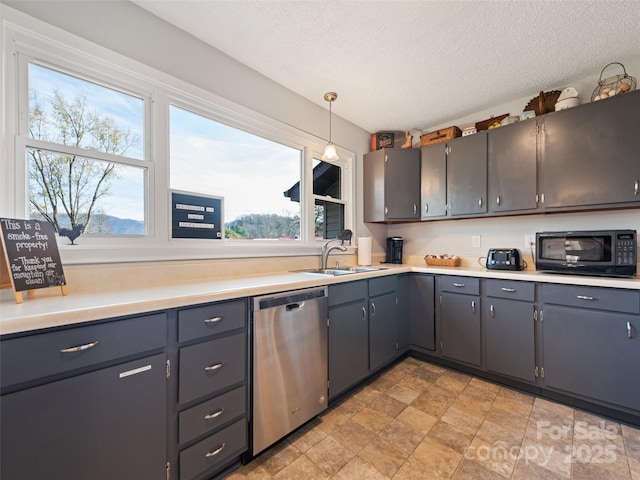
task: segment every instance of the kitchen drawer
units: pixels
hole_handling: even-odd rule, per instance
[[[158,313],[118,321],[87,325],[80,327],[26,336],[2,341],[0,347],[0,375],[2,388],[29,381],[130,356],[164,348],[167,340],[167,317],[165,313]]]
[[[180,453],[180,480],[190,480],[209,470],[215,471],[216,466],[223,467],[224,463],[241,454],[247,449],[247,428],[246,421],[242,419],[219,432],[201,441],[186,449]]]
[[[369,296],[371,297],[381,295],[386,293],[395,292],[397,289],[397,275],[389,275],[391,276],[386,276],[375,278],[369,280]]]
[[[208,432],[212,432],[220,426],[246,412],[246,388],[243,386],[220,396],[202,403],[184,411],[179,413],[179,443],[183,444]]]
[[[636,314],[640,313],[640,291],[636,290],[625,290],[601,287],[592,287],[568,285],[542,284],[542,298],[544,303],[579,307],[602,310]]]
[[[445,276],[438,276],[436,282],[439,291],[446,291],[456,293],[475,295],[479,295],[479,286],[480,282],[479,278],[459,276],[451,276],[447,275]]]
[[[246,349],[246,335],[243,333],[194,345],[180,349],[179,384],[179,403],[185,403],[205,395],[214,393],[224,388],[245,381]]]
[[[499,280],[495,280],[489,279],[485,281],[485,295],[489,297],[493,297],[534,302],[535,297],[535,284],[531,282]]]
[[[239,300],[237,301],[220,303],[185,309],[178,310],[178,341],[183,342],[238,329],[244,328],[246,323],[246,317],[247,313],[245,300]]]
[[[359,300],[366,299],[368,290],[367,280],[362,280],[328,286],[328,303],[329,307],[336,305],[353,302]]]

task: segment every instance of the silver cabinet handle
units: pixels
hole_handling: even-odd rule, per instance
[[[482,207],[483,201],[481,196],[478,201],[478,206],[481,207]]]
[[[466,285],[463,283],[453,283],[453,286],[460,288],[462,288]]]
[[[362,316],[362,320],[365,320],[366,318],[366,309],[363,305],[362,310],[363,315]]]
[[[501,290],[505,292],[512,293],[516,292],[516,289],[504,287],[502,287]]]
[[[221,368],[224,364],[224,362],[221,362],[219,363],[205,367],[205,371],[209,372],[210,371],[215,371]]]
[[[632,329],[630,321],[627,321],[627,335],[629,339],[632,339]]]
[[[227,445],[224,443],[222,443],[219,447],[212,451],[206,453],[205,456],[206,457],[208,458],[213,457],[221,453],[225,447]]]
[[[209,420],[214,419],[220,416],[224,412],[224,408],[221,408],[216,411],[216,412],[209,414],[205,415],[205,420]]]
[[[476,306],[475,301],[472,301],[471,303],[471,307],[472,313],[475,313],[475,310]]]
[[[376,307],[374,302],[371,302],[372,311],[371,314],[373,316],[375,316],[376,311]]]
[[[413,213],[414,215],[417,214],[417,205],[415,204],[413,204]]]
[[[577,295],[577,298],[582,300],[589,301],[593,301],[597,300],[597,298],[592,296],[581,295]]]
[[[224,316],[215,316],[217,317],[207,318],[209,319],[204,319],[204,323],[207,324],[214,324],[219,322],[223,320],[224,318]]]
[[[634,195],[638,195],[640,192],[640,182],[639,180],[635,180],[634,189]]]
[[[496,203],[499,207],[501,203],[501,197],[498,195],[496,198]]]
[[[494,312],[495,310],[493,305],[490,305],[490,317],[493,318],[494,318]]]
[[[429,211],[429,207],[428,203],[425,203],[425,212],[428,212]]]
[[[81,345],[67,348],[63,349],[60,350],[61,353],[70,353],[82,351],[87,350],[94,347],[98,345],[99,341],[94,341]]]
[[[384,214],[387,215],[388,213],[388,207],[385,206],[384,209]]]

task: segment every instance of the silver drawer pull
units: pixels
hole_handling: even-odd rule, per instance
[[[490,317],[493,318],[494,318],[495,314],[495,310],[494,305],[490,305]]]
[[[206,453],[205,456],[208,458],[215,456],[221,453],[225,447],[227,445],[224,443],[222,443],[219,447],[212,451]]]
[[[513,293],[516,292],[516,289],[503,287],[500,289],[505,292]]]
[[[205,325],[206,324],[210,324],[217,323],[223,320],[224,318],[224,316],[218,316],[210,318],[204,320]]]
[[[363,305],[362,310],[363,314],[362,316],[362,320],[366,320],[366,309]]]
[[[63,349],[60,350],[61,353],[70,353],[82,351],[95,347],[100,342],[96,341],[95,341],[81,345],[67,348]]]
[[[577,295],[577,298],[582,300],[589,301],[593,301],[597,300],[597,298],[592,296],[581,295]]]
[[[627,323],[627,335],[629,339],[632,339],[632,327],[630,322],[628,320]]]
[[[214,419],[220,416],[224,412],[224,408],[221,408],[216,411],[216,412],[209,414],[208,413],[205,417],[204,416],[205,420],[209,420]]]
[[[375,317],[376,311],[376,307],[374,302],[371,302],[371,316],[374,317]]]
[[[640,192],[640,181],[638,180],[636,180],[634,186],[634,195],[638,195]]]
[[[460,288],[464,287],[466,285],[463,283],[453,283],[453,286]]]
[[[225,364],[222,362],[209,366],[205,367],[205,371],[209,372],[210,371],[215,371],[221,368]]]
[[[475,313],[476,306],[476,302],[474,301],[471,302],[471,307],[472,313]]]

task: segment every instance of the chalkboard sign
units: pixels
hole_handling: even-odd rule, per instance
[[[222,200],[220,197],[197,195],[184,192],[172,191],[171,193],[172,209],[172,238],[211,239],[222,239],[222,233],[221,229],[222,221]]]
[[[61,262],[54,229],[51,223],[43,221],[0,218],[1,236],[4,254],[2,259],[3,267],[3,276],[7,275],[15,292],[19,292],[56,286],[64,287],[66,283]],[[16,296],[16,300],[21,304],[21,296]],[[8,286],[3,278],[3,286]],[[66,294],[66,289],[62,288],[63,294]]]

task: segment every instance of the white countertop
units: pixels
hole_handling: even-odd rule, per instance
[[[0,301],[0,335],[4,335],[74,324],[89,321],[148,312],[211,302],[344,282],[408,272],[441,274],[577,285],[632,289],[640,290],[640,278],[629,279],[548,274],[531,271],[514,272],[490,270],[480,267],[430,267],[410,265],[385,266],[386,270],[335,276],[319,275],[301,272],[287,272],[226,278],[195,283],[183,283],[124,291],[46,296],[31,298],[24,294],[24,303],[20,304],[7,300]]]

